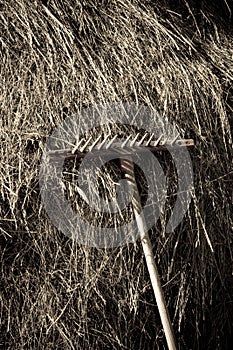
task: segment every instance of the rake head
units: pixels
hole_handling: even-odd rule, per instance
[[[107,134],[102,134],[98,135],[94,134],[89,136],[84,136],[76,142],[75,146],[69,149],[58,150],[50,152],[50,156],[55,159],[60,156],[66,157],[64,159],[76,158],[80,159],[85,157],[86,154],[92,151],[95,156],[97,151],[99,155],[113,152],[114,150],[118,150],[118,152],[126,154],[130,152],[130,148],[137,148],[143,152],[146,148],[153,152],[164,151],[168,151],[172,149],[177,149],[186,147],[190,147],[194,146],[194,139],[186,139],[180,138],[180,135],[178,134],[171,138],[165,137],[167,136],[161,133],[159,137],[152,133],[140,131],[136,133],[131,133],[125,136],[117,134],[113,135],[111,132]]]

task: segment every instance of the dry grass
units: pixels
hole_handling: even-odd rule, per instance
[[[232,123],[233,101],[232,89],[233,67],[233,41],[222,21],[213,14],[205,1],[199,12],[185,2],[181,15],[179,7],[169,7],[165,0],[158,3],[116,0],[95,2],[63,1],[0,1],[1,49],[0,137],[1,141],[0,190],[1,268],[2,289],[0,297],[1,349],[165,349],[165,341],[142,254],[140,243],[110,250],[99,250],[79,246],[54,228],[44,212],[39,193],[38,176],[40,159],[45,141],[55,126],[59,125],[64,118],[93,103],[110,103],[114,101],[134,101],[157,109],[161,115],[176,123],[186,136],[195,138],[196,146],[191,155],[194,167],[195,191],[189,211],[182,223],[173,234],[165,235],[162,221],[150,232],[157,261],[180,349],[229,349],[233,319],[232,272]],[[207,240],[207,235],[214,249],[213,254]]]

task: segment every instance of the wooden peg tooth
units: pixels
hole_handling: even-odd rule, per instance
[[[149,146],[152,139],[153,139],[154,135],[154,133],[152,133],[149,139],[146,143],[145,146]]]
[[[156,140],[152,146],[153,147],[157,147],[161,140],[163,136],[163,134],[161,134],[157,140]]]
[[[136,142],[137,139],[140,134],[138,133],[135,138],[131,141],[130,146],[131,147],[133,147]]]
[[[89,151],[92,151],[93,147],[94,148],[101,138],[101,135],[99,135],[99,136],[89,148]]]
[[[137,142],[137,145],[140,146],[143,142],[147,136],[148,134],[148,132],[146,132],[143,136],[140,141]]]
[[[109,138],[110,138],[111,134],[108,134],[104,139],[100,145],[99,145],[97,149],[100,150],[103,148],[104,148],[105,145]]]
[[[86,148],[90,142],[92,138],[92,135],[80,149],[81,154]]]
[[[176,142],[180,135],[178,133],[172,141],[171,140],[171,145],[172,145]]]
[[[106,149],[109,149],[118,136],[119,135],[115,135],[112,139],[113,140],[109,140],[111,141],[107,144]]]
[[[131,136],[130,134],[122,144],[121,147],[124,148],[130,139],[131,137]]]
[[[80,145],[81,145],[84,140],[84,138],[81,138],[81,139],[75,146],[72,150],[71,153],[73,154],[78,150]]]

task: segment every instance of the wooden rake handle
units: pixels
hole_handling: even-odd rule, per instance
[[[128,159],[121,159],[121,168],[133,190],[132,204],[135,217],[140,234],[140,237],[149,273],[151,282],[159,312],[169,350],[176,350],[176,346],[174,334],[167,307],[166,306],[165,300],[161,285],[160,280],[153,253],[152,246],[148,233],[147,227],[144,216],[142,210],[141,202],[139,193],[135,177],[134,168],[134,164],[132,160]]]

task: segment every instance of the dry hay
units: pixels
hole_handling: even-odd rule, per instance
[[[191,153],[194,169],[195,190],[188,214],[172,235],[164,232],[164,224],[170,210],[150,233],[163,287],[180,349],[229,349],[233,319],[232,274],[232,114],[233,43],[227,22],[218,17],[218,8],[225,8],[225,20],[230,12],[226,1],[213,2],[214,8],[203,1],[201,9],[193,9],[193,2],[179,2],[171,7],[167,1],[155,2],[123,1],[117,0],[96,2],[62,1],[31,1],[14,0],[0,3],[1,29],[1,108],[0,133],[1,143],[0,190],[1,270],[3,287],[1,294],[1,348],[9,349],[164,349],[165,342],[140,243],[109,250],[82,247],[70,240],[54,228],[44,211],[39,194],[38,177],[40,159],[45,141],[54,127],[59,125],[67,115],[72,115],[82,108],[94,104],[122,101],[141,103],[158,110],[161,116],[175,122],[187,137],[195,137],[196,147]],[[171,194],[177,191],[171,176]],[[213,248],[213,254],[206,238],[207,234]],[[161,159],[164,165],[170,160]]]

